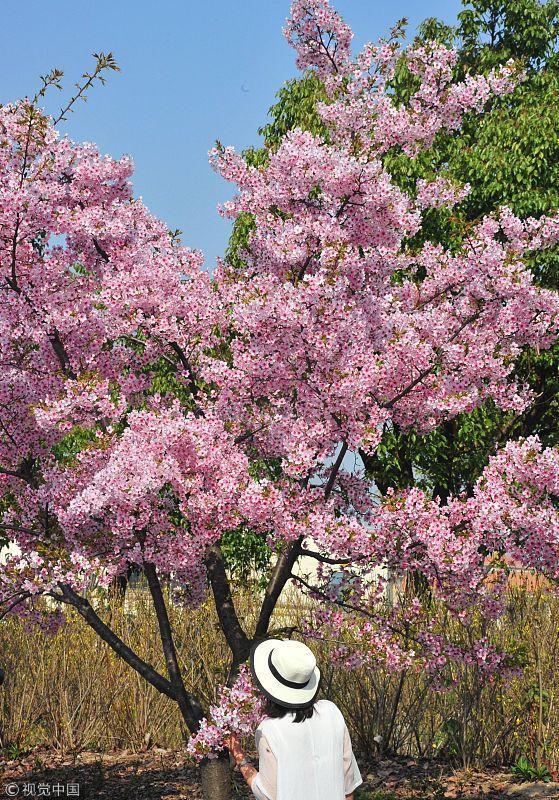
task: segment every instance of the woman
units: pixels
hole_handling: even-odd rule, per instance
[[[259,772],[247,759],[237,738],[232,735],[226,743],[238,767],[257,800],[353,800],[353,790],[363,782],[352,751],[349,734],[342,714],[335,704],[327,700],[316,700],[320,682],[320,672],[312,651],[301,642],[268,639],[253,647],[251,654],[251,668],[255,682],[267,700],[266,718],[259,724],[255,735],[259,756]]]

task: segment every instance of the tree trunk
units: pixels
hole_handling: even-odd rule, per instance
[[[142,571],[140,567],[136,565],[128,563],[126,571],[116,576],[112,579],[108,590],[110,601],[110,607],[121,608],[123,605],[126,597],[126,593],[131,579],[133,575],[140,575]]]
[[[231,771],[228,754],[226,753],[215,759],[207,759],[202,762],[200,769],[202,789],[202,795],[204,800],[231,800],[232,792]]]

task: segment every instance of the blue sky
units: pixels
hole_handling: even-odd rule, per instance
[[[294,54],[281,33],[289,8],[289,0],[210,0],[203,2],[168,0],[59,0],[55,3],[31,0],[21,4],[7,3],[4,9],[0,53],[0,103],[35,93],[39,76],[58,66],[66,73],[66,96],[82,72],[91,65],[91,52],[112,50],[123,72],[111,75],[108,85],[94,90],[86,104],[81,104],[62,128],[74,139],[96,141],[101,151],[116,156],[130,153],[136,165],[135,189],[149,207],[172,228],[184,230],[184,243],[203,250],[210,269],[226,246],[231,224],[217,216],[216,205],[232,195],[232,190],[208,165],[207,151],[216,139],[240,149],[259,142],[257,128],[266,121],[267,111],[283,81],[295,75]],[[386,33],[398,18],[408,16],[411,31],[426,16],[437,16],[452,23],[461,7],[459,0],[393,0],[389,4],[378,0],[333,0],[353,29],[357,47]],[[64,97],[54,90],[47,99],[47,110],[57,112]]]

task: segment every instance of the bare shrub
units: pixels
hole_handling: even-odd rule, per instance
[[[524,670],[508,679],[497,676],[490,684],[477,667],[455,665],[447,672],[445,685],[434,685],[430,675],[416,672],[390,673],[380,664],[350,671],[333,666],[329,650],[340,641],[315,643],[324,673],[323,692],[341,705],[357,749],[370,757],[380,752],[425,757],[440,757],[464,766],[515,762],[522,754],[533,764],[554,768],[559,764],[559,599],[541,587],[528,592],[517,586],[510,589],[507,615],[489,625],[473,619],[471,625],[486,624],[484,634],[511,653]],[[38,744],[51,745],[68,752],[122,748],[136,750],[155,744],[165,747],[180,747],[185,734],[171,702],[150,687],[103,645],[81,620],[70,614],[65,624],[54,636],[45,636],[38,628],[27,628],[17,619],[6,620],[0,627],[0,661],[7,677],[0,691],[0,747],[25,749]],[[225,680],[229,655],[210,602],[191,612],[170,603],[169,608],[186,685],[209,705],[215,698],[216,686]],[[97,597],[98,613],[110,616],[116,632],[157,669],[165,671],[152,610],[140,589],[130,592],[124,605],[108,604],[105,594]],[[299,594],[291,591],[276,611],[271,627],[271,634],[296,635],[309,604]],[[256,603],[247,591],[238,596],[239,613],[249,629],[254,625]],[[459,625],[454,619],[438,614],[434,626]],[[459,632],[465,640],[480,633],[466,626]]]

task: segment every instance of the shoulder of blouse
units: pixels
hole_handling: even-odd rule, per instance
[[[338,724],[342,724],[345,725],[345,719],[339,707],[332,701],[325,699],[321,699],[316,703],[316,707],[319,714],[322,712],[330,716],[331,719],[337,720]]]
[[[315,708],[318,710],[322,709],[326,709],[330,711],[341,715],[341,711],[335,703],[327,699],[324,698],[319,700],[315,704]]]
[[[335,703],[324,698],[315,702],[315,709],[319,715],[322,711],[343,719],[343,715],[341,711]],[[263,718],[255,729],[265,735],[266,728],[269,728],[278,719],[270,717]],[[284,720],[287,718],[278,718]]]
[[[266,727],[268,727],[270,722],[273,721],[268,717],[264,717],[257,726],[256,731],[261,733],[264,734],[265,732]]]

